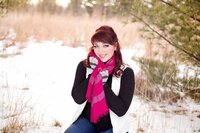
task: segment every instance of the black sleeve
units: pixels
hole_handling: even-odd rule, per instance
[[[78,65],[76,71],[74,82],[72,89],[72,90],[71,94],[74,100],[77,104],[82,104],[85,100],[86,102],[85,94],[86,96],[87,87],[89,79],[90,78],[86,78],[86,67],[84,67],[83,62],[82,60]]]
[[[110,109],[119,116],[123,116],[127,111],[128,110],[132,100],[134,92],[135,84],[134,72],[133,71],[131,68],[127,67],[124,71],[122,76],[121,79],[119,95],[118,96],[112,91],[107,83],[104,85],[104,89],[106,97],[107,104]]]

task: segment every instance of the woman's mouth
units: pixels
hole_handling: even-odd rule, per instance
[[[105,59],[106,55],[99,55],[99,58],[103,59],[104,57]]]

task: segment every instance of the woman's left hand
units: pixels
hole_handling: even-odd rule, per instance
[[[97,59],[93,57],[89,57],[90,65],[93,71],[98,64],[98,60]]]

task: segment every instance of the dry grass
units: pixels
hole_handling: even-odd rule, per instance
[[[34,106],[33,104],[31,95],[29,95],[29,87],[25,85],[25,87],[21,88],[11,87],[13,86],[9,84],[9,81],[7,76],[7,72],[2,72],[1,78],[5,81],[1,81],[0,86],[0,93],[2,93],[4,94],[0,97],[2,98],[0,102],[2,110],[1,115],[2,122],[0,125],[0,132],[5,133],[19,133],[26,132],[29,127],[34,127],[38,126],[40,119],[33,110]]]
[[[90,39],[92,35],[97,28],[102,25],[110,25],[114,28],[118,35],[118,37],[121,43],[122,47],[128,46],[132,46],[133,44],[141,39],[138,32],[139,24],[134,23],[130,23],[125,25],[121,20],[121,18],[103,18],[99,16],[92,17],[84,16],[61,15],[55,15],[36,13],[11,13],[4,17],[0,19],[0,27],[6,27],[13,28],[17,34],[16,40],[22,42],[27,41],[27,39],[31,37],[37,40],[62,40],[65,44],[75,46],[85,45],[87,48],[90,44]]]
[[[55,127],[62,127],[62,123],[57,120],[54,120],[52,126]]]
[[[20,118],[12,118],[12,120],[11,118],[9,122],[4,128],[3,126],[2,132],[5,133],[15,133],[26,132],[27,129],[24,128],[27,127],[30,123],[24,121],[19,119]]]
[[[27,131],[29,127],[34,127],[38,126],[39,123],[35,116],[36,116],[33,112],[33,111],[29,109],[27,111],[27,103],[23,103],[18,101],[15,103],[8,103],[5,108],[8,108],[8,110],[7,112],[3,112],[4,114],[3,119],[4,123],[2,129],[0,129],[1,132],[2,130],[2,133],[20,133],[25,132]],[[13,97],[12,95],[12,99],[14,99]]]

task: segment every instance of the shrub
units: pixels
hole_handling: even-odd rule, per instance
[[[141,67],[141,72],[137,78],[138,79],[135,79],[140,81],[136,81],[136,86],[137,88],[136,93],[137,95],[139,91],[139,95],[148,100],[159,101],[169,101],[169,100],[174,102],[176,98],[180,98],[179,94],[175,92],[174,92],[177,85],[176,86],[177,76],[178,70],[175,64],[164,62],[159,61],[157,60],[142,58],[141,57],[138,61]]]
[[[136,78],[136,95],[142,96],[144,98],[148,100],[177,102],[176,101],[179,99],[183,99],[181,98],[188,96],[198,102],[200,102],[200,89],[199,82],[200,84],[200,79],[198,75],[200,69],[196,69],[192,72],[195,73],[193,76],[189,76],[190,71],[189,70],[182,72],[182,77],[178,75],[180,74],[177,65],[174,64],[168,61],[160,61],[151,59],[141,58],[138,61],[141,67],[141,72]],[[187,68],[190,69],[192,68]]]
[[[160,85],[164,87],[168,87],[171,84],[175,83],[176,79],[176,76],[178,71],[175,64],[170,63],[166,62],[162,62],[157,60],[141,58],[140,60],[139,58],[139,62],[141,66],[143,76],[144,75],[145,75],[149,82],[149,84],[154,85]]]

